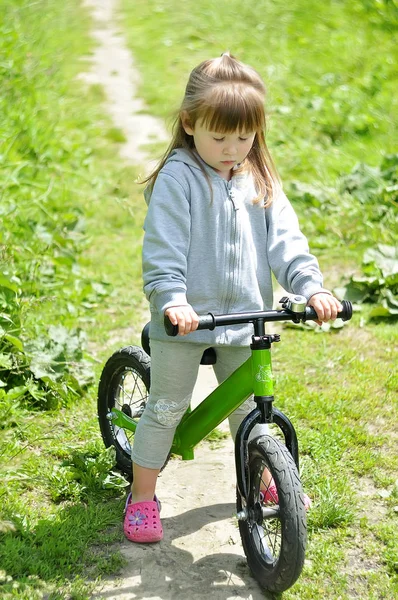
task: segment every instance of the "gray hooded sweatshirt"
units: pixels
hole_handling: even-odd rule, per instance
[[[217,314],[266,310],[273,306],[272,272],[285,291],[309,297],[322,290],[322,276],[316,259],[309,251],[307,240],[300,230],[296,214],[281,188],[277,191],[271,206],[265,209],[262,202],[253,205],[253,199],[257,196],[252,177],[249,173],[237,173],[227,182],[197,156],[182,148],[172,152],[157,178],[151,193],[146,192],[146,199],[149,204],[144,226],[143,261],[144,291],[150,303],[151,316],[150,337],[155,340],[216,344],[247,345],[253,332],[251,324],[220,327],[212,331],[196,331],[189,335],[171,338],[166,335],[163,325],[164,312],[168,307],[190,304],[199,315],[211,312]],[[209,180],[214,191],[211,199]],[[206,170],[207,178],[197,161]]]

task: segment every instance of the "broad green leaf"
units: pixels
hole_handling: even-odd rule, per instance
[[[23,352],[24,348],[23,347],[23,342],[18,338],[14,336],[9,334],[5,334],[4,337],[7,341],[17,348],[20,352]]]
[[[18,286],[5,277],[4,275],[0,274],[0,287],[4,287],[13,291],[16,292],[18,291]]]
[[[15,401],[24,396],[28,389],[27,386],[18,386],[11,389],[7,392],[7,397],[9,400],[13,400]]]
[[[379,268],[384,278],[394,275],[398,275],[398,248],[396,247],[379,244],[377,248],[368,249],[365,253],[363,261],[365,265],[372,263],[378,268]]]
[[[393,314],[389,308],[382,305],[378,305],[373,308],[369,314],[370,318],[384,317],[388,317],[392,315]],[[398,314],[398,310],[397,309],[396,314]]]
[[[64,345],[70,335],[67,328],[61,325],[56,325],[58,326],[50,326],[49,329],[49,335],[51,339],[59,344]]]
[[[366,279],[360,282],[351,280],[344,289],[344,294],[343,299],[356,303],[361,303],[365,301],[369,296],[369,290],[366,284]]]
[[[382,291],[382,296],[387,305],[391,307],[392,308],[398,308],[398,294],[394,295],[392,291],[388,289],[386,289]]]
[[[42,379],[47,377],[51,380],[56,380],[59,376],[52,367],[53,361],[53,357],[51,354],[44,352],[39,352],[33,356],[31,361],[30,368],[31,371],[37,379]]]
[[[398,272],[386,277],[385,280],[385,285],[387,289],[395,289],[395,287],[398,291]]]
[[[12,365],[12,360],[10,355],[2,353],[0,353],[0,367],[3,368],[7,369],[11,369]]]

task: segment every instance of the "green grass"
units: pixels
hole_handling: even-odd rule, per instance
[[[348,1],[329,2],[299,1],[289,4],[267,0],[242,3],[237,0],[220,0],[216,5],[210,0],[187,0],[182,8],[177,0],[138,0],[133,5],[126,0],[122,4],[130,45],[133,49],[143,76],[142,91],[152,111],[165,117],[178,108],[189,72],[199,62],[228,50],[257,69],[264,78],[268,88],[268,111],[270,115],[269,143],[283,178],[330,183],[335,176],[350,170],[357,160],[378,164],[382,153],[396,151],[394,115],[397,111],[394,63],[397,55],[392,14],[382,10],[381,4],[389,5],[397,23],[396,3]]]
[[[49,324],[83,329],[88,341],[82,356],[92,362],[95,378],[84,394],[80,389],[49,410],[33,410],[23,395],[9,396],[3,415],[0,454],[0,597],[9,598],[89,598],[99,577],[118,571],[123,561],[118,551],[124,484],[110,469],[112,458],[102,448],[96,416],[96,386],[103,362],[121,344],[137,343],[147,312],[141,289],[140,254],[145,207],[133,168],[120,164],[116,151],[124,136],[109,122],[101,105],[103,91],[95,85],[87,90],[75,75],[86,66],[79,59],[90,51],[87,16],[76,0],[36,2],[6,0],[2,25],[7,58],[2,65],[3,97],[9,96],[0,129],[10,151],[1,166],[8,187],[0,208],[18,203],[18,215],[5,220],[8,239],[1,238],[3,263],[24,281],[18,308],[23,317],[22,335],[46,337]],[[178,105],[188,72],[198,62],[228,48],[262,72],[269,89],[270,145],[284,180],[311,183],[325,195],[325,199],[293,197],[307,233],[318,248],[327,285],[338,285],[353,272],[359,273],[363,247],[379,239],[394,242],[394,230],[376,219],[371,205],[337,193],[338,184],[358,160],[380,165],[382,154],[394,151],[395,134],[392,117],[396,112],[393,65],[393,3],[375,2],[282,3],[261,1],[256,3],[219,2],[216,14],[211,0],[184,3],[141,0],[123,4],[123,21],[143,75],[142,91],[153,112],[166,117]],[[283,328],[281,344],[274,347],[277,405],[291,417],[299,433],[303,485],[315,504],[309,515],[309,542],[307,560],[301,579],[283,597],[302,600],[346,598],[393,599],[397,593],[397,465],[396,438],[398,376],[395,355],[397,343],[396,321],[372,323],[364,307],[344,329],[325,333]],[[65,237],[65,222],[80,225]],[[216,447],[220,436],[216,431],[211,441]],[[12,59],[15,70],[4,69]],[[322,185],[333,188],[326,195]]]
[[[358,327],[359,317],[336,334],[318,334],[285,328],[282,333],[282,344],[274,349],[274,362],[279,403],[297,426],[301,449],[301,468],[304,487],[314,501],[314,507],[309,513],[309,562],[294,589],[286,593],[286,598],[333,598],[335,592],[325,587],[325,580],[335,589],[337,584],[342,598],[354,597],[357,586],[365,598],[393,598],[396,588],[397,513],[393,510],[396,505],[398,461],[396,450],[397,392],[395,381],[397,370],[393,349],[397,341],[396,324]],[[330,550],[331,543],[337,546],[334,552]]]
[[[139,0],[133,5],[125,0],[122,4],[128,39],[142,74],[141,91],[151,111],[169,120],[179,107],[189,73],[195,65],[228,49],[242,60],[255,67],[263,77],[268,88],[267,109],[269,116],[268,143],[286,189],[300,216],[303,229],[322,260],[323,269],[330,269],[343,260],[350,271],[362,260],[362,251],[372,244],[380,242],[395,244],[394,232],[397,226],[397,200],[392,197],[392,205],[380,214],[379,200],[373,197],[366,207],[353,195],[341,193],[345,180],[357,163],[379,166],[385,155],[396,152],[396,123],[397,101],[395,92],[397,48],[394,39],[398,10],[395,3],[366,1],[316,3],[303,0],[289,4],[264,0],[254,3],[222,0],[215,5],[212,0],[186,1],[182,9],[177,1]],[[377,46],[378,52],[369,51]]]
[[[221,447],[224,440],[229,438],[230,436],[229,432],[228,431],[224,431],[218,428],[215,428],[211,433],[206,436],[205,441],[209,443],[211,448],[212,449],[216,450],[216,449]]]
[[[9,278],[8,288],[0,287],[2,326],[13,324],[6,337],[0,329],[0,429],[0,596],[6,598],[89,598],[98,576],[117,571],[123,562],[115,544],[122,539],[120,524],[125,482],[110,470],[114,460],[102,448],[96,415],[96,389],[101,363],[113,348],[106,338],[119,326],[134,323],[141,311],[140,268],[139,258],[143,208],[134,170],[122,165],[116,154],[122,137],[107,118],[101,103],[104,97],[97,85],[87,88],[75,77],[89,65],[80,59],[90,55],[92,43],[88,35],[90,20],[78,1],[52,2],[9,1],[3,3],[1,30],[2,120],[0,130],[4,150],[0,159],[2,229],[0,233],[2,274]],[[83,357],[94,373],[89,388],[63,376],[55,379],[54,371],[72,360],[74,368],[83,365]],[[33,378],[33,367],[38,377],[37,350],[35,368],[26,350],[36,344],[48,343],[51,327],[58,327],[53,346],[40,347],[42,380]],[[53,354],[52,363],[45,359],[63,334],[66,346]],[[85,332],[87,342],[68,333],[71,328]],[[12,349],[8,340],[16,340]],[[48,386],[53,393],[49,401]]]

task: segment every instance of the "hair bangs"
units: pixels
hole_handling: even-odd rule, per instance
[[[211,131],[222,133],[232,133],[236,131],[243,133],[256,132],[264,130],[265,125],[264,99],[259,91],[250,86],[233,83],[229,83],[225,85],[216,86],[208,91],[197,113],[197,120],[200,120],[205,127]]]

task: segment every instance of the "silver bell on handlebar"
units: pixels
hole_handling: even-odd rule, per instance
[[[307,301],[305,297],[301,295],[296,295],[290,298],[288,297],[284,297],[279,301],[285,309],[289,310],[294,313],[304,313],[307,305]]]

